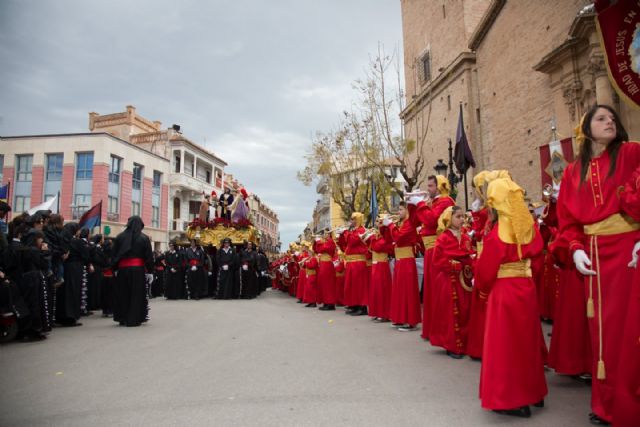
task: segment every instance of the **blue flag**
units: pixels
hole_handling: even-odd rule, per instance
[[[83,214],[79,221],[80,228],[87,228],[91,230],[95,227],[99,227],[101,224],[101,219],[102,201],[92,207],[87,211]]]
[[[372,181],[371,201],[370,205],[371,221],[372,224],[375,224],[376,219],[378,215],[378,207],[377,194],[376,189],[375,182]]]
[[[9,185],[11,185],[8,183],[1,187],[0,188],[0,201],[8,202]]]

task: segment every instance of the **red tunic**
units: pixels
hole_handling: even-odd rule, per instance
[[[460,279],[460,275],[463,264],[471,265],[471,240],[466,233],[462,233],[459,240],[451,230],[446,230],[438,238],[435,246],[432,266],[435,277],[435,288],[439,290],[434,301],[434,308],[429,335],[431,345],[440,347],[457,354],[466,354],[467,330],[470,312],[471,291],[463,288]]]
[[[561,237],[568,241],[570,250],[584,249],[591,260],[600,280],[600,287],[596,276],[585,277],[587,295],[593,295],[594,317],[589,319],[589,324],[593,354],[592,369],[596,375],[592,383],[592,411],[602,419],[611,422],[613,415],[614,392],[619,374],[626,376],[627,368],[619,363],[622,346],[622,333],[624,329],[634,275],[634,270],[627,267],[634,244],[639,238],[638,230],[605,235],[587,235],[583,226],[597,223],[623,211],[619,191],[629,180],[640,163],[640,144],[628,142],[621,146],[618,155],[615,173],[609,177],[610,157],[607,151],[592,159],[586,179],[581,184],[580,165],[577,161],[569,165],[565,170],[558,202],[558,214]],[[604,369],[605,378],[598,379],[598,364]]]
[[[328,305],[335,305],[337,300],[336,291],[335,269],[333,263],[333,259],[336,252],[336,247],[335,242],[331,239],[322,240],[314,242],[314,252],[318,254],[320,258],[319,264],[317,281],[318,283],[318,302]]]
[[[336,305],[344,305],[344,283],[345,269],[346,269],[344,261],[336,257],[334,260],[334,266],[336,274]]]
[[[366,245],[361,238],[365,231],[364,227],[359,227],[354,230],[348,230],[343,232],[338,239],[338,244],[345,255],[346,268],[344,286],[344,304],[351,307],[356,306],[368,306],[368,281],[369,272],[366,263],[366,255],[369,251]]]
[[[388,227],[382,227],[382,232],[388,243],[395,243],[396,259],[394,267],[390,312],[390,320],[397,324],[407,324],[414,326],[421,322],[420,300],[418,278],[415,258],[412,254],[418,238],[416,231],[416,208],[412,205],[408,205],[409,218],[403,221],[399,228],[392,224]],[[397,255],[401,250],[410,252],[410,256],[404,257]]]
[[[289,286],[288,290],[290,296],[296,296],[297,292],[297,288],[299,272],[299,266],[298,262],[300,257],[293,255],[289,258],[288,262],[289,282]]]
[[[467,353],[471,358],[481,359],[482,355],[484,339],[484,333],[486,316],[487,298],[488,295],[484,292],[480,292],[477,287],[474,287],[472,292],[469,324],[468,328]],[[478,214],[474,213],[474,230],[481,229],[479,233],[476,231],[475,236],[478,254],[480,256],[482,249],[482,241],[485,235],[488,234],[493,226],[488,220],[488,211],[484,207],[480,212],[484,212],[484,214]]]
[[[372,262],[372,271],[369,289],[369,300],[368,315],[375,318],[390,319],[390,310],[392,286],[392,282],[391,273],[388,261],[378,261],[374,258]],[[388,255],[393,253],[393,245],[381,236],[371,236],[367,241],[370,251],[381,254]]]
[[[303,303],[316,303],[317,301],[318,292],[317,279],[318,261],[315,256],[310,256],[304,261],[305,277],[305,285],[303,297]]]
[[[450,197],[446,197],[438,197],[433,200],[430,208],[424,201],[417,204],[416,215],[418,220],[421,225],[420,235],[423,239],[428,236],[435,240],[439,218],[446,208],[455,205],[455,201]],[[435,297],[432,283],[434,278],[431,270],[431,264],[433,251],[433,247],[425,247],[423,265],[423,294],[422,339],[428,339],[433,308],[432,305]]]
[[[480,397],[483,408],[495,410],[516,408],[541,401],[547,395],[547,388],[544,372],[543,336],[538,314],[536,289],[531,277],[497,277],[501,264],[510,263],[519,261],[517,245],[502,242],[498,236],[498,224],[485,238],[482,254],[476,265],[475,284],[479,290],[489,293],[480,381]],[[542,251],[542,240],[537,230],[532,242],[521,247],[523,260],[533,258]]]
[[[569,253],[567,242],[557,239],[550,245],[549,250],[557,264],[561,266],[557,301],[548,359],[548,366],[554,369],[558,374],[571,375],[578,375],[591,372],[592,356],[588,322],[585,309],[587,301],[584,289],[583,276],[576,270]]]
[[[296,286],[296,298],[301,301],[305,300],[304,299],[304,293],[306,289],[306,273],[303,265],[306,260],[308,256],[308,252],[303,252],[297,259],[298,274],[298,278]]]

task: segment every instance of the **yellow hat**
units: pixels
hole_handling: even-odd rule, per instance
[[[449,181],[446,177],[441,175],[437,175],[436,178],[437,184],[437,188],[440,195],[444,197],[449,196],[451,189]]]
[[[518,245],[518,256],[522,258],[521,245],[530,243],[534,236],[533,219],[524,200],[524,190],[513,181],[507,178],[498,178],[489,183],[487,191],[487,205],[498,212],[498,233],[500,240],[506,243]]]
[[[364,223],[364,217],[363,213],[359,212],[353,212],[351,216],[351,220],[354,220],[356,228],[357,227],[359,227],[363,225]]]
[[[485,186],[487,186],[489,182],[499,178],[507,178],[511,179],[511,176],[508,170],[491,170],[493,171],[484,170],[475,175],[473,179],[473,185],[475,189],[478,196],[484,200],[486,199],[486,190]]]
[[[448,206],[450,207],[446,208],[440,216],[438,220],[438,224],[437,233],[440,234],[450,227],[453,211],[453,206]]]

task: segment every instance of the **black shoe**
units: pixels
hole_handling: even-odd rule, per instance
[[[36,342],[44,340],[48,337],[45,335],[39,332],[28,332],[30,333],[26,333],[22,338],[22,342]]]
[[[317,307],[317,304],[315,303],[308,303],[310,304],[306,304],[305,307],[313,308]]]
[[[298,299],[297,302],[299,304],[303,303],[304,302],[300,299]]]
[[[480,362],[483,359],[476,357],[474,357],[470,356],[470,359],[474,361]]]
[[[601,418],[595,414],[594,413],[590,413],[589,416],[590,423],[596,425],[610,425],[610,423]]]
[[[464,356],[463,354],[459,354],[448,351],[446,352],[447,356],[448,356],[454,359],[458,359],[457,360],[464,358]]]
[[[319,308],[319,310],[324,311],[333,311],[335,310],[335,306],[333,305],[326,305],[326,304]]]
[[[521,407],[516,409],[502,410],[494,410],[493,412],[500,414],[512,416],[525,418],[529,418],[531,416],[531,412],[529,406],[523,406]]]
[[[350,314],[352,316],[358,316],[367,315],[367,311],[366,308],[362,309],[362,308],[358,309],[357,309],[350,313],[347,314]]]
[[[545,405],[544,399],[542,399],[542,400],[538,402],[533,404],[533,406],[539,408],[543,408]]]

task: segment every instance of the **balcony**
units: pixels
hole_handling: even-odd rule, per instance
[[[176,219],[172,221],[170,232],[171,231],[182,232],[186,231],[188,227],[189,221],[184,220],[180,219]]]
[[[170,186],[177,187],[183,191],[191,191],[195,192],[199,194],[204,191],[208,194],[215,189],[213,185],[199,179],[193,177],[189,175],[180,173],[171,173],[168,180]]]
[[[328,184],[327,179],[323,178],[318,183],[316,187],[316,192],[319,194],[323,194],[328,191]]]

